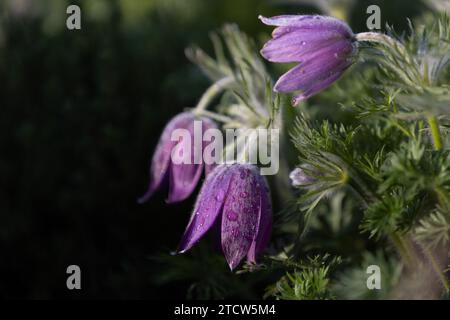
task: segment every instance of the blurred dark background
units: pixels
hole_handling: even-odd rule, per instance
[[[183,281],[165,285],[156,285],[153,279],[167,271],[151,257],[175,249],[189,217],[194,199],[170,207],[165,204],[165,193],[161,192],[145,205],[136,205],[136,199],[145,191],[148,180],[148,164],[161,130],[167,121],[186,107],[193,107],[209,82],[184,56],[184,48],[194,43],[210,51],[208,32],[219,29],[225,22],[234,22],[258,41],[271,31],[257,20],[258,14],[301,13],[319,12],[317,8],[293,1],[237,0],[96,0],[76,1],[54,0],[0,0],[0,298],[184,298],[189,284]],[[366,9],[369,4],[379,4],[382,9],[383,26],[387,21],[399,30],[406,28],[406,17],[414,18],[424,8],[418,0],[358,1],[350,12],[349,19],[355,31],[365,30]],[[72,264],[80,265],[82,272],[82,291],[69,291],[66,287],[66,267]],[[66,30],[66,9],[69,4],[78,4],[82,11],[82,31]],[[260,297],[258,290],[243,297]]]

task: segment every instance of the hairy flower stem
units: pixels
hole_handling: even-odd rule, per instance
[[[218,122],[227,123],[232,121],[233,119],[227,116],[219,114],[215,112],[213,112],[206,110],[200,110],[202,111],[195,110],[196,114],[200,116],[205,116],[209,118]]]
[[[436,151],[442,150],[443,146],[439,128],[439,125],[437,117],[433,115],[431,115],[427,118],[429,126],[431,130],[432,139],[434,144],[435,148]]]
[[[419,254],[410,239],[408,239],[396,232],[391,234],[391,239],[397,249],[408,267],[411,269],[417,269],[417,265],[424,262],[420,262]],[[433,271],[437,276],[443,287],[448,294],[449,291],[449,285],[446,276],[438,262],[432,252],[426,247],[422,247],[423,253],[428,261]]]
[[[395,46],[395,45],[403,47],[403,45],[396,40],[389,36],[385,34],[376,32],[362,32],[364,33],[359,33],[355,35],[356,40],[359,41],[375,42],[391,46]]]
[[[391,37],[387,35],[382,33],[370,32],[362,32],[364,33],[359,33],[355,35],[355,39],[358,41],[362,41],[373,42],[383,44],[387,46],[396,48],[398,49],[407,56],[406,53],[406,49],[403,44]]]
[[[438,276],[440,281],[445,289],[446,293],[450,292],[449,291],[449,285],[446,276],[436,259],[432,252],[428,249],[424,247],[424,252],[428,259],[434,271]]]
[[[199,113],[207,108],[208,104],[220,93],[228,86],[234,82],[235,80],[233,76],[229,76],[221,79],[216,82],[209,87],[202,96],[199,102],[195,108],[193,113]]]
[[[437,274],[439,279],[446,291],[446,293],[450,293],[450,288],[446,275],[446,271],[444,271],[442,267],[438,261],[437,261],[435,256],[433,252],[428,247],[424,246],[423,247],[423,251],[426,257],[429,261],[434,272]],[[440,205],[445,206],[448,204],[445,201],[446,197],[445,196],[440,188],[438,188],[434,191],[436,191],[439,201]],[[439,151],[440,149],[435,148]],[[437,137],[440,139],[440,136]]]
[[[403,236],[396,232],[393,232],[390,236],[390,237],[396,248],[399,252],[406,264],[406,265],[410,267],[414,265],[416,259],[416,255],[414,254],[412,249],[410,245],[407,241]]]

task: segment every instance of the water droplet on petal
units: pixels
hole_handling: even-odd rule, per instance
[[[303,41],[302,40],[301,45],[306,45],[306,43],[307,42]]]
[[[220,191],[216,196],[215,199],[218,201],[222,201],[224,198],[224,192]]]
[[[231,221],[236,221],[238,217],[237,213],[233,211],[229,211],[227,214],[227,218]]]

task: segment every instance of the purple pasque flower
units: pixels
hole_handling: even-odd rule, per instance
[[[249,164],[235,164],[228,165],[224,164],[216,167],[207,178],[197,199],[194,210],[189,223],[180,243],[178,251],[182,254],[189,249],[204,236],[206,232],[215,226],[220,226],[220,235],[222,251],[232,271],[246,255],[249,262],[255,262],[267,245],[270,237],[272,226],[272,210],[269,189],[265,178],[260,175],[257,167]]]
[[[298,187],[307,186],[315,182],[317,180],[306,173],[304,169],[299,167],[290,172],[289,177],[291,181],[291,185],[294,187]]]
[[[195,131],[195,122],[198,121],[202,131],[212,128],[217,128],[216,124],[207,118],[199,118],[190,112],[184,112],[171,119],[164,129],[153,155],[150,168],[150,180],[148,189],[144,196],[138,199],[139,204],[145,202],[153,195],[156,190],[160,189],[163,185],[168,184],[169,188],[169,192],[167,202],[172,203],[179,202],[188,198],[195,188],[202,174],[204,167],[207,175],[213,168],[213,166],[204,164],[203,160],[194,162],[195,152],[202,154],[205,147],[205,142],[201,142],[202,150],[197,150],[195,144],[194,129]],[[172,140],[172,135],[176,129],[184,129],[190,135],[190,139],[189,143],[184,144],[183,141]],[[189,151],[190,157],[190,161],[186,161],[182,163],[173,160],[172,153],[176,150],[181,153]],[[187,144],[190,150],[184,150]]]
[[[270,18],[259,16],[260,20],[267,25],[276,26],[272,34],[272,39],[265,44],[261,51],[262,56],[271,62],[284,63],[295,62],[299,64],[280,77],[273,88],[275,92],[285,92],[302,91],[293,100],[293,106],[310,97],[329,86],[338,79],[353,62],[357,52],[356,40],[352,31],[346,23],[336,18],[316,15],[283,15]]]

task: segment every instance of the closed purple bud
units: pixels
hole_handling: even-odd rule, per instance
[[[249,262],[254,262],[268,244],[272,227],[272,212],[269,188],[264,178],[260,175],[257,167],[249,164],[233,164],[231,165],[220,165],[208,176],[199,195],[190,221],[179,245],[179,252],[183,253],[192,247],[216,222],[220,224],[220,230],[222,250],[232,271],[246,255]]]
[[[303,168],[296,168],[290,173],[289,178],[291,179],[291,183],[293,187],[300,187],[309,185],[315,182],[317,180],[312,177],[306,174]]]
[[[314,15],[285,15],[268,18],[260,16],[260,20],[267,25],[276,26],[271,40],[266,43],[261,51],[262,56],[269,61],[281,63],[298,62],[299,64],[280,77],[274,87],[275,92],[285,92],[302,91],[293,100],[294,106],[329,86],[334,82],[339,79],[346,69],[353,64],[357,49],[355,38],[353,32],[346,23],[336,18]]]
[[[148,189],[144,196],[138,199],[139,204],[145,202],[165,183],[169,183],[169,193],[167,201],[169,203],[179,202],[188,198],[195,188],[200,178],[205,165],[202,160],[199,162],[194,161],[195,154],[199,152],[202,154],[206,143],[202,142],[202,150],[195,150],[194,130],[195,126],[194,121],[198,120],[203,132],[210,128],[216,128],[216,125],[211,120],[204,118],[197,119],[191,112],[184,112],[171,119],[164,129],[156,148],[153,156],[150,168],[150,180]],[[188,133],[190,137],[188,145],[189,150],[184,150],[186,145],[183,140],[172,140],[172,135],[176,129],[184,129]],[[178,163],[174,162],[172,158],[172,153],[176,150],[180,153],[187,152],[191,155],[189,161]],[[207,165],[204,171],[208,172],[211,168]]]

